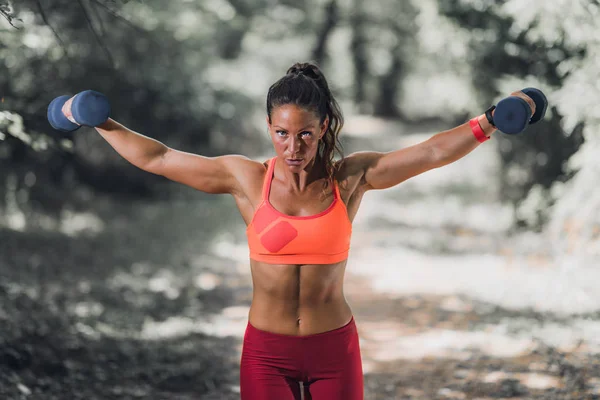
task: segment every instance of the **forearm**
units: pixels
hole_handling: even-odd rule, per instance
[[[113,120],[111,118],[101,125],[95,128],[106,141],[124,158],[132,164],[147,171],[152,163],[160,160],[167,151],[168,147],[162,143],[156,140],[135,132]]]
[[[477,139],[474,134],[468,122],[455,128],[437,134],[430,139],[432,147],[434,150],[438,166],[443,166],[453,162],[465,156],[481,144]],[[487,138],[497,130],[487,120],[484,114],[478,117],[479,124]]]

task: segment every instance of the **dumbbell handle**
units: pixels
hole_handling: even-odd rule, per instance
[[[61,110],[62,112],[68,120],[78,125],[80,125],[74,118],[72,114],[72,109],[71,109],[73,101],[77,95],[75,95],[66,101]]]

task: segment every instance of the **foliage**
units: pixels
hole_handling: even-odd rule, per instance
[[[47,104],[56,96],[91,88],[109,95],[115,119],[138,131],[179,149],[210,155],[229,151],[255,154],[263,149],[265,141],[262,105],[266,88],[293,62],[314,58],[331,78],[333,89],[344,103],[352,103],[359,112],[403,119],[401,100],[407,77],[424,66],[420,51],[419,18],[429,3],[438,4],[437,12],[454,25],[457,44],[467,49],[460,60],[441,51],[434,59],[465,77],[470,70],[479,104],[491,103],[520,85],[541,87],[549,96],[551,105],[547,119],[519,137],[497,136],[503,167],[503,196],[514,203],[518,221],[524,225],[541,227],[558,195],[558,187],[591,162],[591,158],[569,164],[568,160],[594,135],[595,102],[585,95],[585,80],[595,81],[598,39],[593,27],[599,4],[589,0],[576,1],[567,15],[554,3],[535,2],[536,7],[522,6],[518,1],[480,0],[432,0],[436,2],[340,0],[266,1],[226,0],[176,2],[111,0],[51,1],[24,0],[10,5],[0,1],[0,12],[8,22],[22,20],[19,30],[7,22],[0,34],[2,108],[22,118],[22,131],[44,146],[34,147],[21,136],[5,135],[0,140],[0,168],[7,173],[0,176],[0,202],[5,202],[9,175],[17,182],[14,190],[28,193],[19,197],[31,205],[56,210],[68,205],[85,207],[95,193],[106,192],[126,198],[155,195],[168,196],[163,180],[127,165],[100,136],[86,128],[68,134],[52,131],[45,118]],[[566,0],[557,3],[567,8]]]
[[[16,17],[15,17],[13,8],[12,7],[8,0],[4,0],[0,1],[0,15],[5,18],[12,27],[17,28],[16,22],[21,24],[22,20]]]
[[[163,180],[129,166],[98,136],[86,127],[72,133],[60,133],[51,128],[46,119],[46,107],[55,96],[92,89],[105,93],[111,101],[112,116],[133,129],[177,147],[210,153],[211,133],[225,126],[237,125],[235,133],[239,144],[243,144],[253,130],[241,123],[251,109],[252,103],[242,94],[213,86],[205,79],[203,71],[220,60],[215,53],[220,47],[213,40],[208,24],[218,25],[226,34],[229,24],[213,17],[214,12],[200,8],[199,4],[189,4],[194,10],[143,2],[111,1],[72,2],[58,0],[50,3],[23,1],[15,6],[15,13],[24,21],[24,29],[15,29],[9,26],[0,33],[0,52],[5,62],[1,65],[0,84],[3,96],[3,107],[22,117],[24,130],[48,143],[73,143],[69,146],[33,147],[19,136],[10,136],[1,142],[0,168],[8,173],[0,176],[0,193],[5,190],[8,176],[17,176],[17,190],[28,190],[30,205],[57,210],[67,204],[84,206],[89,200],[89,190],[121,194],[127,197],[160,193]],[[236,112],[223,114],[222,104],[229,104]],[[36,176],[33,187],[27,187],[26,176]],[[193,12],[197,19],[185,21],[185,16]],[[201,24],[207,29],[194,29]]]
[[[515,136],[499,135],[499,148],[503,166],[502,183],[502,197],[513,202],[517,211],[516,217],[519,224],[540,228],[548,220],[543,208],[550,206],[552,202],[545,202],[524,213],[523,201],[536,185],[548,192],[555,182],[564,182],[571,178],[575,171],[566,169],[566,163],[584,141],[582,123],[565,126],[562,122],[564,118],[553,94],[563,85],[570,72],[564,68],[566,64],[583,60],[589,50],[587,42],[569,40],[566,26],[554,26],[550,37],[536,33],[549,30],[547,10],[541,1],[526,5],[513,1],[438,0],[440,13],[456,22],[458,26],[470,32],[469,59],[473,64],[473,81],[484,103],[492,103],[519,86],[538,86],[550,97],[550,103],[547,118],[538,124],[529,128],[526,134]],[[526,21],[522,15],[531,15]]]
[[[335,0],[310,0],[273,4],[269,1],[227,0],[174,2],[109,0],[53,1],[22,0],[7,15],[23,19],[22,30],[8,25],[0,32],[0,53],[5,61],[0,67],[0,81],[5,109],[22,116],[25,131],[50,143],[71,143],[67,148],[56,146],[35,149],[14,135],[1,142],[0,168],[10,173],[0,179],[0,193],[6,190],[6,177],[11,174],[17,181],[16,191],[25,190],[30,205],[57,211],[66,205],[86,207],[93,193],[106,192],[122,196],[168,195],[160,178],[144,173],[126,164],[99,135],[86,127],[70,134],[53,131],[46,120],[46,107],[55,96],[91,89],[105,93],[111,101],[112,117],[133,129],[177,148],[209,155],[230,151],[252,153],[262,148],[264,141],[255,138],[258,125],[252,116],[262,114],[255,106],[263,102],[266,89],[292,62],[313,58],[326,70],[335,68],[337,45],[333,37],[337,32],[352,29],[352,23],[358,18],[368,22],[361,49],[372,62],[362,66],[360,57],[354,57],[355,80],[366,89],[358,101],[364,104],[375,104],[379,114],[397,116],[396,97],[410,63],[405,49],[416,45],[410,33],[417,10],[407,1],[396,7],[396,2],[382,1],[375,6],[354,10],[351,4]],[[36,176],[34,186],[26,186],[26,176]]]

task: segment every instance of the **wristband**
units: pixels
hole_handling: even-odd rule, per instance
[[[492,127],[496,128],[496,126],[494,122],[492,113],[496,108],[495,104],[491,106],[485,111],[485,115],[487,120],[490,124]]]
[[[473,133],[478,142],[482,143],[490,139],[488,136],[486,136],[483,130],[479,124],[478,117],[475,117],[469,121],[470,126]]]

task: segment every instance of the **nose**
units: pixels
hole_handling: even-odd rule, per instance
[[[301,146],[301,140],[297,137],[293,135],[290,138],[290,144],[289,146],[292,153],[294,156],[300,150]]]

